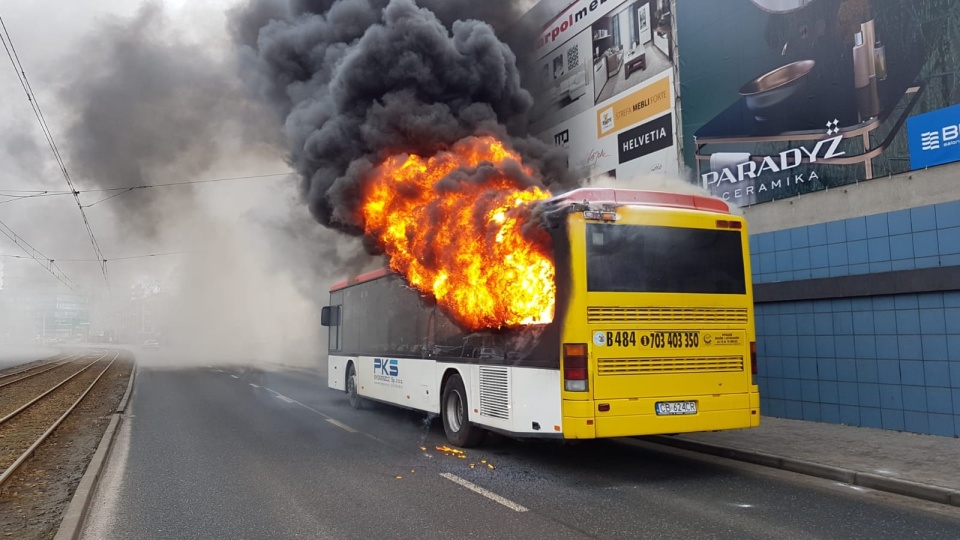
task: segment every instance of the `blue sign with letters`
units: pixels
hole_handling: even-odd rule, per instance
[[[397,377],[399,373],[398,362],[396,359],[388,359],[374,358],[374,370],[375,376],[378,375],[384,376]]]
[[[911,169],[919,169],[956,161],[960,161],[960,104],[908,118],[907,124]]]

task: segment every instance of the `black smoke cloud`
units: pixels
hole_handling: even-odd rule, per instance
[[[362,234],[362,225],[356,217],[357,197],[367,173],[386,156],[406,152],[430,155],[472,135],[493,135],[506,140],[521,154],[524,164],[539,172],[553,191],[573,187],[562,152],[530,136],[526,129],[533,98],[522,86],[515,53],[498,38],[495,27],[504,31],[520,14],[511,1],[427,0],[419,6],[411,0],[269,1],[253,1],[233,14],[233,38],[240,44],[242,74],[258,96],[270,105],[283,123],[290,163],[303,176],[301,190],[314,217],[322,224],[352,234]],[[518,186],[541,183],[531,178],[517,178]],[[492,24],[470,17],[489,18]]]
[[[177,30],[158,3],[146,3],[132,17],[103,19],[64,69],[67,81],[59,95],[75,119],[66,135],[70,172],[81,188],[121,188],[192,179],[207,170],[219,155],[220,143],[228,130],[241,133],[246,127],[265,124],[263,115],[248,99],[230,64],[212,55],[208,44],[187,41]],[[121,232],[128,238],[154,238],[166,217],[157,192],[136,191],[111,200],[108,206],[125,225]],[[172,196],[184,212],[194,203],[190,188],[173,188],[163,192],[168,202]],[[96,200],[94,195],[84,196],[87,205]]]

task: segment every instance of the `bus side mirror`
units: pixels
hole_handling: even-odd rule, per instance
[[[340,306],[324,306],[321,311],[321,325],[326,327],[335,326],[339,326],[340,321],[339,320]]]

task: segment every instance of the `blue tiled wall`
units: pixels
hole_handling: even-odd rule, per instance
[[[960,436],[960,291],[757,304],[758,366],[762,413],[770,416],[839,423],[946,436]],[[761,283],[952,265],[960,265],[960,201],[766,233],[751,236],[754,282]]]
[[[960,265],[960,201],[951,202],[759,234],[751,236],[751,259],[754,282],[761,283],[841,276],[942,266]]]

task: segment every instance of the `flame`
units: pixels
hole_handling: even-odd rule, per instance
[[[429,157],[407,154],[391,156],[371,172],[365,187],[360,210],[367,235],[377,241],[389,258],[390,267],[418,290],[433,296],[442,310],[459,324],[469,330],[492,329],[547,323],[552,320],[555,302],[555,270],[551,255],[550,237],[544,230],[531,225],[533,203],[549,198],[550,193],[535,187],[523,188],[506,170],[522,166],[519,156],[493,137],[471,137],[461,141],[448,150]],[[532,170],[522,168],[531,177]]]

